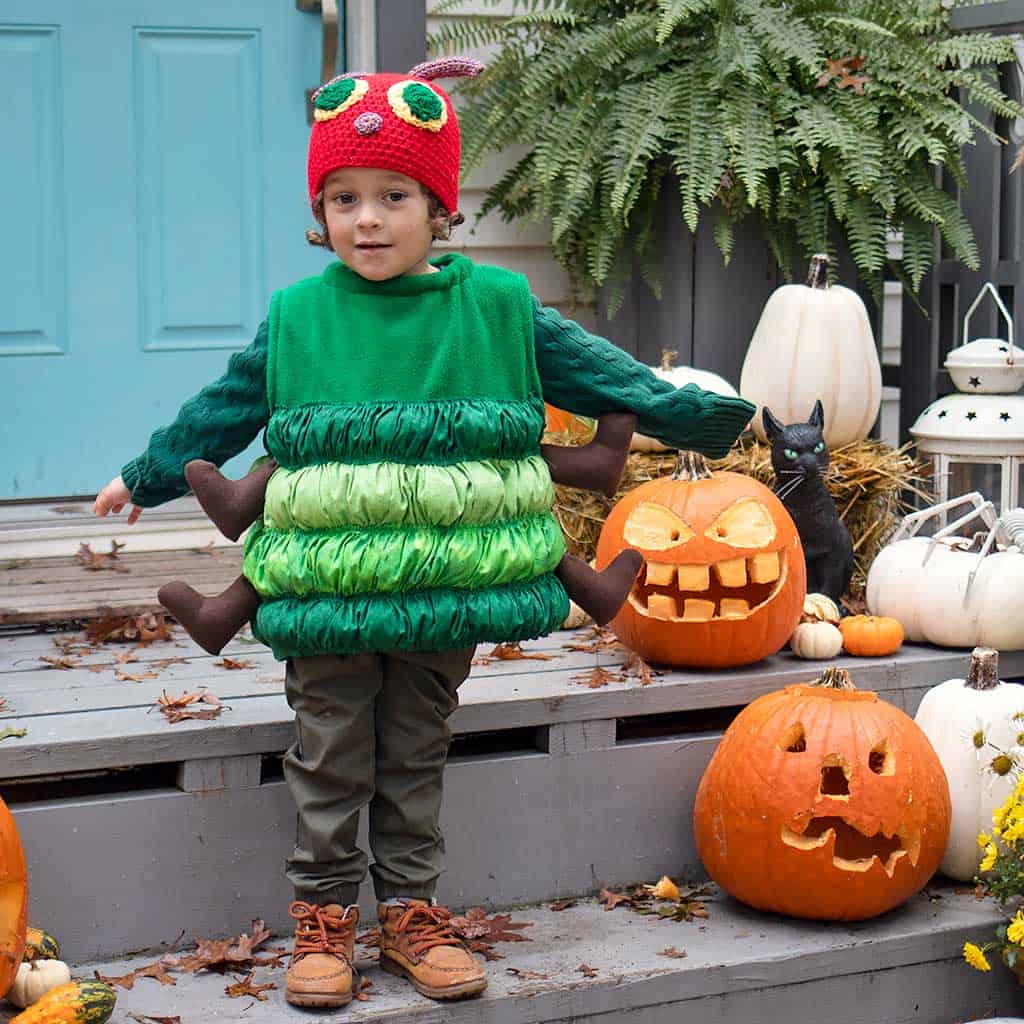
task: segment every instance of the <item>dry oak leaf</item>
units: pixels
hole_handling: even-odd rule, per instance
[[[39,660],[49,664],[52,668],[64,670],[71,669],[79,667],[80,658],[68,656],[57,657],[51,656],[39,656]]]
[[[267,950],[267,956],[256,956],[255,951],[271,936],[262,919],[253,919],[252,924],[252,935],[242,934],[236,938],[213,940],[197,937],[195,952],[177,959],[176,967],[187,973],[195,973],[201,970],[223,973],[243,967],[267,966],[278,967],[287,951],[276,948]]]
[[[590,627],[588,633],[584,634],[582,641],[568,643],[561,645],[566,649],[591,653],[600,651],[625,649],[613,632],[606,627],[599,627],[595,625]]]
[[[658,677],[664,675],[663,671],[654,669],[635,652],[630,652],[621,670],[628,675],[634,675],[639,679],[642,686],[648,686],[652,681],[653,677]]]
[[[255,663],[240,659],[233,659],[225,656],[213,663],[215,667],[219,667],[230,670],[236,670],[247,669],[255,667]]]
[[[132,1012],[128,1014],[129,1017],[140,1024],[147,1024],[147,1022],[153,1022],[153,1024],[180,1024],[181,1020],[180,1015],[170,1016],[152,1016],[140,1014]]]
[[[604,904],[605,911],[609,911],[623,903],[629,906],[633,906],[633,897],[627,894],[616,893],[602,887],[599,892],[599,898]]]
[[[169,696],[166,691],[158,698],[156,706],[166,716],[171,725],[186,719],[207,720],[218,718],[225,705],[214,695],[204,690],[183,694],[178,697]],[[199,709],[193,706],[199,703],[210,704],[209,708]]]
[[[108,570],[123,572],[131,571],[127,566],[117,562],[119,551],[127,545],[112,539],[110,552],[106,553],[94,552],[88,543],[81,543],[75,558],[85,569],[93,571]]]
[[[174,968],[175,963],[173,958],[166,955],[161,957],[156,961],[138,968],[126,975],[115,977],[104,976],[98,971],[94,971],[95,978],[112,986],[118,986],[128,990],[132,989],[136,980],[149,977],[159,981],[161,985],[176,986],[176,981],[166,972],[168,967]]]
[[[173,625],[161,611],[160,613],[147,613],[136,616],[119,616],[107,614],[98,619],[88,623],[85,628],[85,637],[91,644],[99,644],[111,642],[135,641],[138,646],[145,646],[156,640],[173,640]]]
[[[482,940],[489,943],[503,941],[531,941],[528,936],[519,934],[519,930],[532,927],[533,922],[513,922],[510,915],[496,914],[488,919],[485,908],[479,907],[470,907],[464,916],[451,918],[451,924],[466,938]]]
[[[154,661],[151,663],[154,668],[164,669],[174,664],[188,664],[188,659],[176,656],[166,658]]]
[[[118,654],[113,654],[114,662],[118,664],[122,664],[139,661],[136,655],[133,651],[128,651]]]
[[[550,905],[550,909],[557,912],[565,910],[575,906],[578,901],[575,899],[570,898],[556,901]]]
[[[355,999],[361,1001],[366,1001],[376,994],[369,991],[373,984],[369,979],[361,978],[358,991],[355,994]]]
[[[120,681],[139,682],[150,679],[154,679],[158,677],[158,673],[150,671],[146,671],[139,673],[128,673],[124,672],[119,669],[115,669],[115,678]]]
[[[820,75],[815,84],[817,88],[825,88],[832,79],[840,76],[849,77],[849,72],[862,70],[866,62],[866,58],[853,56],[832,60],[827,60],[827,70]]]
[[[592,689],[601,688],[606,686],[613,682],[622,682],[626,679],[621,672],[614,672],[601,667],[596,667],[589,672],[570,677],[570,682],[578,683]]]
[[[473,659],[474,664],[486,665],[495,660],[554,660],[558,655],[524,651],[519,642],[498,643],[490,652],[479,659]]]
[[[534,971],[526,970],[514,967],[507,967],[506,973],[515,977],[525,979],[548,979],[550,975]]]
[[[269,997],[264,994],[267,990],[277,990],[276,983],[253,984],[254,971],[250,971],[248,975],[236,982],[225,987],[225,993],[232,998],[250,996],[254,997],[259,1001],[266,1001]]]
[[[685,949],[678,949],[672,945],[659,951],[658,955],[673,958],[685,958],[687,954]]]
[[[575,970],[589,978],[595,977],[599,974],[599,970],[585,963],[581,963]]]

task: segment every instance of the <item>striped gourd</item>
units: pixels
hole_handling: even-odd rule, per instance
[[[53,936],[43,930],[29,926],[26,930],[26,944],[23,958],[26,962],[35,959],[60,959],[61,949],[58,940]]]
[[[105,1024],[112,1014],[116,1000],[115,992],[109,984],[95,980],[80,980],[52,989],[36,1003],[13,1018],[10,1024]]]

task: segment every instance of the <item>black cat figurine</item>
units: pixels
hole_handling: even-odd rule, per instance
[[[766,406],[763,410],[763,425],[771,446],[772,462],[778,483],[776,493],[789,512],[798,530],[805,556],[808,592],[825,594],[838,604],[851,578],[854,566],[853,544],[848,530],[837,514],[834,502],[825,485],[824,475],[829,465],[829,452],[823,438],[824,417],[822,403],[818,400],[807,423],[782,425]]]

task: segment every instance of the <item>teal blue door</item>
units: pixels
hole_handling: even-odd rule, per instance
[[[172,419],[182,401],[221,373],[231,352],[249,344],[263,316],[271,290],[322,269],[326,253],[307,244],[303,234],[312,224],[305,192],[305,90],[320,82],[321,16],[300,11],[292,0],[2,0],[0,21],[0,500],[93,494],[143,448],[152,429]],[[227,468],[242,473],[256,445]]]

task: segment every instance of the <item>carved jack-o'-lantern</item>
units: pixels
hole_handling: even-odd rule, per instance
[[[942,765],[924,733],[903,711],[879,699],[874,692],[856,690],[843,670],[829,669],[817,685],[797,685],[762,696],[746,707],[727,729],[700,783],[695,801],[694,826],[698,852],[710,877],[734,897],[759,909],[815,919],[856,920],[875,916],[900,904],[926,884],[943,857],[950,829],[950,794]]]
[[[752,663],[783,648],[800,619],[806,588],[805,562],[797,530],[785,507],[767,487],[742,473],[710,473],[700,457],[685,452],[674,475],[646,482],[626,494],[608,515],[597,546],[596,565],[601,570],[626,546],[640,551],[645,561],[630,595],[610,625],[622,642],[648,660],[679,666],[722,667]]]

